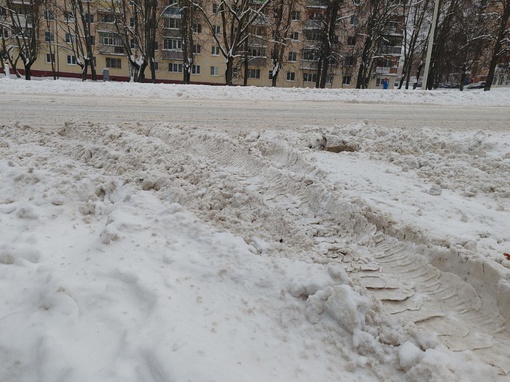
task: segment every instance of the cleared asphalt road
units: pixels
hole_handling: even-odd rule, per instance
[[[51,95],[14,95],[0,94],[0,124],[10,124],[16,122],[23,124],[44,126],[53,125],[62,125],[67,121],[79,121],[122,123],[152,123],[163,122],[224,128],[269,129],[311,125],[325,126],[340,125],[360,121],[366,121],[389,127],[405,127],[409,128],[438,127],[457,129],[510,129],[510,110],[506,107],[473,107],[434,105],[388,104],[325,102],[302,101],[298,102],[272,101],[203,100],[161,99],[110,97],[90,97]]]

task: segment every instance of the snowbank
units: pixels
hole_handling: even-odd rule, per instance
[[[397,381],[497,381],[508,373],[509,262],[501,255],[510,246],[508,201],[510,185],[510,136],[507,132],[419,130],[391,129],[363,123],[328,128],[298,127],[292,130],[271,130],[268,116],[268,129],[262,132],[220,131],[208,127],[167,124],[144,125],[142,120],[129,125],[75,121],[48,128],[35,125],[6,124],[0,128],[0,348],[2,381]],[[1,79],[0,91],[21,94],[105,95],[131,97],[243,99],[334,100],[346,102],[437,102],[442,105],[481,102],[509,105],[510,93],[504,89],[483,93],[307,90],[42,81],[32,82]],[[321,151],[321,137],[330,142],[347,142],[352,152]]]

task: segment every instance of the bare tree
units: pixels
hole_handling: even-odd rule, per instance
[[[427,84],[422,84],[429,89],[440,86],[459,87],[462,91],[471,67],[483,57],[491,35],[491,24],[487,17],[487,10],[488,2],[483,0],[443,0],[439,7],[440,11],[436,28],[436,36],[433,43],[429,80]]]
[[[510,51],[510,44],[508,40],[510,35],[509,25],[510,15],[510,0],[499,0],[495,5],[497,12],[497,27],[494,40],[491,58],[489,65],[489,69],[484,90],[489,91],[494,80],[496,68],[498,62],[504,54]]]
[[[243,85],[247,86],[249,78],[260,78],[261,68],[266,66],[268,61],[268,42],[270,38],[271,29],[270,17],[265,13],[270,13],[270,7],[265,9],[263,14],[259,15],[248,29],[248,38],[245,39],[243,51],[243,62],[244,72]]]
[[[45,23],[45,38],[49,55],[49,59],[51,67],[53,78],[55,80],[57,79],[58,75],[57,76],[55,57],[55,46],[57,42],[55,37],[56,25],[55,21],[56,17],[56,4],[51,0],[43,0],[43,4],[44,8],[43,12]]]
[[[137,0],[123,1],[111,0],[111,8],[115,21],[116,32],[121,41],[124,53],[128,59],[130,72],[130,79],[135,82],[145,82],[145,70],[150,62],[154,62],[156,32],[158,27],[157,18],[157,9],[158,5],[157,0]]]
[[[191,81],[191,75],[194,62],[194,54],[199,52],[199,45],[195,44],[194,31],[198,31],[201,27],[200,20],[197,14],[196,8],[193,4],[192,0],[180,0],[181,22],[182,50],[183,54],[183,82],[188,85]]]
[[[324,27],[321,42],[321,46],[318,64],[318,69],[316,87],[321,88],[325,88],[328,76],[328,70],[332,65],[336,65],[339,60],[337,52],[339,44],[338,36],[336,31],[338,23],[343,19],[340,15],[340,5],[342,4],[342,0],[328,0],[326,6]]]
[[[24,65],[25,77],[27,80],[31,80],[31,68],[37,59],[39,46],[39,31],[41,23],[42,0],[5,0],[5,7],[8,18],[9,28],[17,46],[7,50],[10,57],[9,60],[16,71],[16,62],[20,59]],[[45,34],[45,40],[51,40],[51,33]]]
[[[217,3],[212,3],[212,9],[206,8],[194,0],[193,4],[202,15],[204,20],[211,32],[212,37],[226,61],[225,81],[228,86],[233,84],[235,60],[243,57],[246,47],[245,43],[249,36],[249,27],[260,17],[264,17],[263,11],[270,4],[271,0],[262,0],[258,1],[248,0],[221,0]]]
[[[426,16],[430,15],[430,0],[411,0],[403,2],[404,25],[403,48],[402,74],[398,89],[401,89],[405,81],[405,88],[408,90],[411,76],[412,68],[418,64],[421,58],[417,55],[424,52],[426,38],[425,24]]]
[[[97,81],[96,67],[95,64],[93,47],[95,42],[92,33],[91,25],[94,21],[91,6],[91,1],[83,0],[67,0],[60,4],[59,10],[61,18],[58,24],[60,29],[64,35],[64,48],[72,53],[76,60],[76,64],[80,67],[83,82],[87,79],[89,68],[92,81]]]
[[[13,35],[12,24],[9,18],[9,13],[5,5],[7,5],[3,1],[0,6],[0,39],[1,43],[0,52],[0,62],[5,73],[7,64],[11,67],[18,78],[21,77],[19,73],[16,69],[17,59],[19,59],[19,54],[15,57],[11,54],[15,46],[12,43]]]
[[[422,85],[428,89],[439,86],[440,78],[444,75],[452,71],[451,51],[449,53],[449,42],[451,38],[451,34],[457,20],[457,18],[463,8],[464,0],[443,0],[440,4],[440,12],[435,29],[436,30],[430,63],[428,83]]]
[[[359,88],[364,88],[368,87],[370,77],[374,69],[374,60],[378,58],[385,58],[381,55],[378,55],[380,47],[385,37],[385,32],[392,20],[402,8],[400,0],[368,0],[360,5],[358,14],[352,16],[365,21],[364,23],[359,25],[358,36],[364,38],[363,50],[361,54],[356,87]]]
[[[271,7],[270,14],[272,10],[273,19],[271,24],[272,28],[270,40],[272,46],[271,53],[272,75],[272,86],[276,87],[279,74],[285,63],[285,53],[288,45],[290,28],[293,21],[295,22],[299,22],[301,9],[296,1],[292,0],[274,0]]]

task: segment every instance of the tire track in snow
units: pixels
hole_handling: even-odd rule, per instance
[[[405,321],[412,321],[418,326],[436,332],[446,346],[455,351],[471,350],[487,363],[498,368],[502,374],[508,374],[510,370],[507,353],[510,343],[510,337],[505,318],[499,313],[496,301],[489,296],[481,296],[471,285],[454,274],[441,271],[430,263],[424,256],[413,253],[413,245],[407,245],[395,239],[386,239],[377,244],[372,251],[381,269],[375,272],[364,272],[360,274],[362,283],[382,301],[385,309],[398,319]]]
[[[320,170],[305,160],[302,151],[313,138],[313,134],[303,137],[290,136],[271,140],[270,134],[263,139],[259,136],[240,136],[212,131],[165,126],[156,127],[149,130],[135,129],[128,132],[133,136],[114,136],[104,127],[94,128],[91,134],[67,132],[67,136],[89,141],[101,148],[93,154],[107,159],[112,151],[125,152],[127,145],[136,150],[139,163],[132,163],[133,168],[127,168],[121,157],[112,162],[102,163],[107,171],[114,173],[122,168],[126,176],[131,178],[156,176],[156,169],[176,174],[175,185],[167,185],[171,196],[180,188],[187,194],[180,202],[210,224],[230,230],[257,247],[255,236],[261,236],[268,246],[258,246],[259,252],[284,256],[298,256],[307,260],[339,262],[380,300],[387,312],[404,321],[413,321],[418,326],[438,333],[444,344],[454,351],[471,350],[486,362],[498,368],[503,375],[510,371],[506,350],[510,347],[509,332],[505,324],[505,318],[498,311],[498,301],[490,296],[480,294],[472,285],[451,273],[443,272],[426,257],[417,253],[413,246],[383,233],[384,219],[362,201],[348,198],[321,180]],[[138,139],[147,147],[161,145],[156,151],[136,147]],[[303,146],[296,148],[291,145],[297,140]]]
[[[366,273],[371,276],[362,276],[361,281],[382,303],[387,312],[403,322],[411,321],[420,327],[437,333],[444,344],[454,351],[471,350],[487,363],[496,367],[505,375],[510,372],[510,364],[505,352],[510,346],[509,333],[505,318],[499,313],[497,301],[487,294],[482,298],[475,288],[455,274],[441,271],[424,256],[413,252],[413,246],[394,238],[387,237],[378,243],[368,242],[373,257],[380,268],[368,266],[360,267],[361,274]],[[297,224],[305,224],[306,218],[322,221],[323,230],[313,237],[315,244],[336,233],[340,236],[351,236],[350,240],[360,241],[367,233],[374,234],[374,225],[380,225],[380,221],[371,223],[358,209],[345,209],[345,200],[324,184],[317,184],[320,177],[313,177],[314,185],[303,186],[304,181],[298,174],[318,172],[316,168],[302,159],[297,151],[275,144],[266,144],[260,162],[246,155],[244,150],[231,151],[211,139],[201,149],[213,154],[209,158],[214,160],[220,167],[229,167],[234,175],[240,177],[241,181],[249,184],[252,189],[259,187],[258,193],[266,195],[264,200],[269,209],[287,205],[287,213],[295,216]],[[379,280],[393,281],[393,286],[388,289],[383,285],[375,288],[373,284],[374,273]],[[356,221],[353,227],[346,226],[344,219]],[[263,178],[263,184],[255,183]],[[352,229],[360,226],[362,230]]]

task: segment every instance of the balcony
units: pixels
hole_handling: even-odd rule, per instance
[[[400,55],[401,53],[402,47],[400,46],[394,46],[382,45],[381,47],[380,45],[378,52],[379,54],[392,55]]]
[[[182,50],[181,51],[175,50],[162,50],[161,54],[161,58],[164,60],[175,60],[182,61],[184,56]]]
[[[403,30],[402,32],[402,28],[392,27],[388,27],[390,28],[386,28],[382,31],[382,35],[393,36],[402,36]]]
[[[316,61],[308,61],[304,60],[302,61],[301,62],[300,69],[303,70],[317,70],[318,68],[318,62]]]
[[[396,67],[376,67],[375,73],[377,74],[392,75],[396,75],[398,67],[394,66]]]
[[[124,54],[124,47],[122,46],[117,46],[109,45],[99,44],[99,52],[102,54]]]

